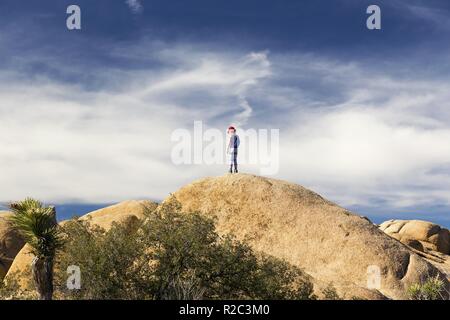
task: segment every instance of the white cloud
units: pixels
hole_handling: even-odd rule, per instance
[[[156,46],[141,45],[137,48],[112,51],[116,56],[155,60],[160,68],[123,71],[95,70],[101,82],[114,85],[97,90],[87,90],[84,86],[70,85],[47,79],[13,81],[15,77],[0,72],[0,118],[0,167],[5,168],[0,187],[1,201],[7,201],[32,196],[49,201],[80,200],[90,202],[107,202],[142,197],[161,199],[182,185],[202,176],[222,174],[227,169],[219,166],[174,166],[170,161],[171,148],[170,135],[177,128],[192,128],[193,120],[203,120],[207,125],[225,129],[229,123],[237,122],[248,128],[280,128],[281,177],[305,185],[344,205],[376,205],[381,198],[388,209],[433,204],[450,205],[450,189],[447,172],[439,168],[448,168],[450,156],[450,96],[448,79],[429,79],[416,70],[409,77],[397,78],[390,73],[393,69],[376,70],[372,67],[327,60],[313,55],[284,55],[213,50],[206,52],[185,46],[168,48],[160,44]],[[243,167],[243,171],[259,172],[257,167]]]
[[[256,63],[249,63],[247,56],[236,60],[215,55],[200,59],[198,64],[191,65],[182,63],[163,71],[154,70],[146,73],[139,71],[122,72],[106,71],[96,71],[99,77],[115,84],[112,89],[104,88],[96,91],[88,90],[86,86],[70,85],[43,78],[13,82],[14,76],[0,77],[0,99],[5,102],[0,105],[0,114],[3,124],[0,128],[0,165],[9,170],[2,174],[1,192],[2,202],[32,196],[48,201],[71,201],[106,202],[143,197],[161,199],[183,184],[208,172],[220,173],[223,168],[177,167],[170,162],[171,143],[170,137],[173,130],[182,127],[191,128],[194,120],[207,120],[222,115],[229,106],[224,101],[238,101],[244,87],[261,77],[261,71]],[[222,124],[224,131],[233,116],[232,111],[229,116],[223,118]],[[204,101],[203,95],[208,95],[211,100]]]
[[[446,166],[450,158],[450,149],[446,146],[450,138],[450,121],[448,79],[422,80],[419,72],[414,73],[414,77],[405,79],[397,79],[390,77],[389,72],[377,73],[369,68],[342,65],[338,66],[323,60],[324,68],[315,68],[296,59],[296,63],[312,78],[324,79],[317,70],[325,70],[327,83],[324,88],[339,87],[345,98],[335,104],[330,104],[326,101],[316,101],[309,104],[321,106],[312,109],[300,104],[289,113],[291,120],[282,137],[284,144],[281,148],[285,152],[282,156],[282,176],[286,178],[293,177],[299,182],[306,184],[344,205],[377,205],[377,201],[384,200],[386,208],[411,207],[421,205],[450,205],[450,186],[446,181],[445,173],[432,173],[432,169]]]

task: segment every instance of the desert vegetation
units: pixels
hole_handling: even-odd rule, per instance
[[[437,276],[431,277],[422,283],[418,283],[411,286],[408,291],[408,294],[411,300],[447,300],[446,296],[449,294],[445,294],[445,285],[443,280]]]
[[[41,202],[29,198],[22,201],[10,204],[10,208],[13,214],[9,221],[12,225],[31,248],[31,252],[34,256],[31,266],[32,278],[37,292],[41,300],[51,300],[53,295],[53,273],[54,261],[56,252],[63,244],[61,239],[59,229],[56,220],[56,213],[53,207],[46,207]]]
[[[254,249],[252,239],[237,233],[243,229],[260,231],[265,225],[248,223],[256,209],[263,210],[267,207],[251,206],[245,216],[236,209],[231,211],[233,220],[226,220],[227,214],[219,204],[212,207],[220,214],[208,213],[205,208],[187,209],[181,202],[191,198],[173,196],[159,205],[144,201],[128,202],[100,210],[87,215],[57,224],[54,209],[32,199],[10,204],[11,211],[2,217],[3,230],[6,224],[13,229],[10,237],[4,237],[1,243],[16,243],[22,238],[27,243],[23,249],[15,248],[7,257],[16,257],[3,281],[0,281],[0,299],[143,299],[147,300],[196,299],[286,299],[300,300],[321,299],[331,300],[380,298],[424,300],[449,299],[448,282],[445,275],[419,257],[430,256],[433,251],[428,252],[415,250],[415,254],[405,245],[386,236],[367,220],[356,218],[362,230],[370,229],[378,240],[399,248],[398,255],[391,258],[409,257],[424,267],[412,280],[393,294],[383,295],[376,290],[347,291],[338,284],[342,279],[336,277],[336,285],[314,279],[308,273],[308,265],[318,263],[316,258],[303,254],[304,259],[289,260],[283,255],[274,256],[281,251]],[[71,276],[67,271],[74,267],[80,271],[80,287],[70,287]],[[295,232],[296,241],[293,250],[302,246],[300,234]],[[283,232],[292,233],[293,225],[282,224]],[[345,254],[332,252],[339,262]],[[242,229],[227,225],[223,221],[235,224]],[[434,243],[424,241],[424,247]],[[319,198],[313,197],[316,201],[324,201]],[[269,212],[278,212],[278,207]],[[265,218],[258,217],[258,223]],[[301,195],[304,189],[298,189]]]
[[[182,213],[177,203],[161,205],[158,209],[146,212],[145,219],[129,218],[119,223],[114,223],[111,229],[107,231],[86,221],[74,219],[63,224],[58,231],[63,244],[56,255],[54,278],[54,299],[314,299],[313,286],[309,278],[302,270],[283,261],[267,255],[254,252],[245,242],[238,241],[231,236],[221,236],[216,232],[214,221],[196,213]],[[69,290],[66,285],[68,276],[66,270],[71,265],[79,266],[81,271],[81,286],[79,290]],[[28,293],[16,291],[18,287],[15,281],[10,281],[0,291],[5,296],[12,298],[35,298],[32,286]]]

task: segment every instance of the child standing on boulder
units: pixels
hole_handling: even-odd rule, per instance
[[[235,127],[231,126],[228,129],[228,134],[230,135],[230,139],[228,144],[227,151],[230,157],[230,166],[229,173],[233,173],[233,164],[234,166],[234,173],[238,173],[237,157],[238,153],[238,149],[240,144],[240,140],[238,134],[237,136]]]

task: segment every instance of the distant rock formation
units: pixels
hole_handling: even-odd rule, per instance
[[[447,278],[450,279],[450,232],[449,230],[431,222],[418,220],[389,220],[382,223],[379,228],[387,234],[413,249],[418,251],[417,253],[434,265],[443,272],[447,274]]]
[[[450,233],[448,229],[443,228],[436,224],[430,222],[417,220],[390,220],[382,223],[379,227],[383,231],[392,237],[408,245],[412,242],[418,242],[420,251],[433,251],[442,253],[450,256]]]

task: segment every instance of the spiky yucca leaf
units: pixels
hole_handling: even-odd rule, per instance
[[[52,257],[57,249],[62,246],[62,241],[53,208],[44,206],[41,202],[30,198],[28,198],[22,201],[10,204],[10,209],[14,214],[10,219],[10,221],[13,226],[22,236],[26,242],[30,245],[32,253],[39,258],[45,258]]]

